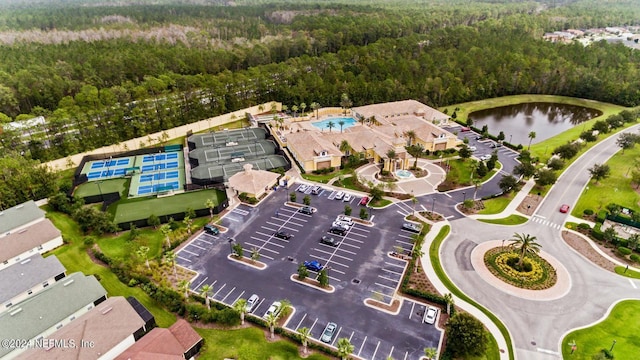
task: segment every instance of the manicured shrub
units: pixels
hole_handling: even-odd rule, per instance
[[[621,246],[619,248],[618,246],[618,251],[621,255],[625,256],[631,254],[632,252],[632,250],[628,248]]]
[[[637,254],[631,254],[630,257],[631,260],[637,263],[640,263],[640,256]]]
[[[594,214],[594,211],[591,209],[585,209],[583,212],[584,215],[590,216]]]
[[[586,223],[581,223],[577,225],[577,228],[580,230],[587,230],[591,229],[590,225]]]

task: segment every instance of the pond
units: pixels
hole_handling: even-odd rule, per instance
[[[481,110],[469,114],[469,118],[473,121],[473,126],[481,129],[486,123],[490,134],[496,135],[502,130],[506,136],[505,140],[514,144],[522,144],[526,146],[529,142],[528,134],[533,131],[537,134],[532,143],[536,143],[554,136],[579,124],[602,114],[599,110],[573,105],[550,103],[535,102],[517,104]]]

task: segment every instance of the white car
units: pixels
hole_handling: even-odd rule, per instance
[[[263,318],[268,318],[270,314],[272,314],[276,317],[279,313],[282,305],[279,301],[274,301],[276,302],[273,302],[264,315]]]
[[[343,201],[346,202],[350,202],[352,198],[352,195],[348,194],[345,194],[343,197]]]
[[[351,217],[344,215],[338,215],[336,219],[336,221],[347,223],[349,226],[353,226],[354,223]]]
[[[428,323],[429,324],[434,324],[436,320],[438,312],[438,309],[434,307],[429,306],[426,310],[424,317],[424,322]]]
[[[253,311],[258,304],[260,299],[259,299],[258,295],[254,294],[249,297],[249,298],[246,302],[246,312],[250,313],[253,312]]]
[[[304,184],[300,184],[302,185],[298,186],[297,191],[300,192],[305,192],[308,188],[308,186]]]
[[[477,150],[478,149],[474,146],[470,146],[469,148],[470,152],[471,150],[472,152]]]
[[[348,223],[343,222],[339,221],[335,221],[332,223],[332,227],[336,227],[341,228],[345,230],[349,230],[350,226],[349,227]]]
[[[340,191],[335,195],[335,199],[338,200],[342,200],[345,195],[344,192]]]
[[[490,159],[491,157],[491,155],[487,154],[480,156],[479,160],[480,159],[482,161],[486,161]]]

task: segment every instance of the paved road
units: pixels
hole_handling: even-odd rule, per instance
[[[443,265],[447,273],[459,288],[493,312],[505,323],[512,335],[516,347],[517,359],[522,360],[554,359],[559,357],[559,344],[564,333],[576,327],[587,325],[603,317],[609,307],[618,300],[626,298],[640,298],[640,281],[627,279],[606,271],[588,261],[568,247],[561,238],[558,226],[563,224],[567,215],[558,212],[560,204],[567,203],[573,206],[590,179],[587,169],[595,163],[603,163],[619,149],[615,144],[617,136],[613,136],[591,149],[569,167],[549,193],[530,221],[524,225],[510,227],[490,225],[466,218],[456,219],[451,222],[452,232],[443,245],[441,251]],[[480,278],[470,265],[470,254],[475,245],[485,241],[507,239],[517,232],[535,235],[545,251],[556,257],[567,269],[571,278],[571,290],[562,298],[551,301],[533,301],[509,295],[495,288]],[[636,131],[639,125],[626,131]]]

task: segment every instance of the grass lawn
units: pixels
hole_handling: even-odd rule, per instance
[[[517,225],[525,223],[528,219],[525,217],[519,215],[513,214],[505,218],[497,219],[480,219],[478,220],[487,223],[505,225]]]
[[[508,194],[486,200],[483,201],[484,209],[480,210],[477,214],[496,214],[502,212],[508,205],[512,201],[514,194],[509,192]]]
[[[253,327],[235,330],[201,329],[197,328],[195,329],[205,340],[205,344],[200,353],[199,359],[223,359],[227,358],[249,360],[256,360],[271,359],[275,360],[296,359],[302,359],[298,353],[298,346],[291,341],[287,340],[272,342],[266,341],[264,330]],[[317,354],[306,357],[305,359],[317,360],[330,358]]]
[[[571,332],[562,340],[562,354],[564,359],[589,360],[603,349],[610,349],[614,340],[617,340],[612,353],[616,359],[637,359],[640,346],[640,338],[637,333],[633,328],[637,329],[637,324],[640,324],[640,301],[634,300],[626,300],[616,304],[607,318],[601,322],[593,326]],[[574,340],[578,348],[571,355],[571,347],[568,343]]]
[[[342,179],[338,184],[338,182],[334,183],[334,185],[353,190],[357,191],[361,191],[356,184],[357,180],[355,176],[350,176],[352,177],[347,177]]]
[[[392,201],[387,199],[384,199],[384,198],[374,202],[372,200],[369,204],[370,207],[375,208],[381,208],[386,206],[392,203]],[[372,214],[375,215],[375,213]]]
[[[469,159],[455,159],[448,162],[450,169],[447,174],[445,182],[458,185],[453,187],[456,187],[472,185],[472,172],[477,161]],[[497,172],[500,166],[496,165],[496,169],[488,172],[481,180],[483,183],[489,179]],[[473,175],[477,177],[475,170]]]
[[[507,350],[510,360],[514,360],[514,352],[512,346],[512,341],[506,328],[498,318],[491,312],[474,301],[456,287],[446,274],[440,262],[439,253],[439,247],[446,238],[450,231],[450,226],[444,226],[433,241],[429,249],[429,254],[432,265],[438,277],[450,292],[480,310],[496,324],[506,341],[509,347]],[[499,349],[497,347],[497,342],[494,338],[488,345],[494,346],[495,348],[486,350],[485,358],[489,360],[499,359],[500,357]],[[489,334],[492,338],[494,337],[490,334]]]
[[[51,212],[47,212],[47,216],[62,233],[67,244],[49,253],[55,255],[60,260],[67,270],[68,274],[80,271],[87,275],[98,275],[102,286],[107,290],[109,296],[133,296],[141,302],[154,316],[159,327],[167,327],[173,324],[176,320],[175,315],[165,310],[161,307],[138,287],[129,287],[123,283],[107,268],[94,263],[89,257],[83,242],[84,237],[76,223],[64,214]]]
[[[125,223],[136,220],[148,218],[150,214],[154,214],[158,216],[184,212],[189,208],[194,209],[200,209],[204,208],[206,199],[212,199],[216,205],[224,201],[225,195],[222,191],[214,190],[202,190],[160,198],[140,198],[121,201],[108,209],[115,212],[114,223]]]
[[[338,176],[350,174],[353,170],[351,169],[342,169],[344,170],[335,171],[328,174],[318,174],[318,175],[310,173],[302,174],[302,178],[303,178],[310,181],[321,183],[325,183],[325,184],[330,180]]]
[[[627,277],[636,279],[640,279],[640,272],[635,271],[630,269],[626,269],[626,267],[622,266],[616,266],[615,268],[615,272],[620,275]]]
[[[74,196],[84,197],[88,196],[99,195],[102,191],[102,194],[117,192],[122,196],[126,196],[130,183],[130,179],[120,178],[118,179],[104,180],[99,183],[96,181],[87,182],[80,185],[76,188],[74,192]]]
[[[640,202],[640,196],[631,185],[631,178],[626,176],[630,169],[640,156],[640,146],[636,146],[634,149],[626,150],[623,155],[620,151],[607,162],[611,170],[611,176],[602,180],[597,185],[592,180],[583,192],[572,212],[575,217],[581,217],[585,209],[592,209],[596,213],[600,210],[605,208],[610,203],[615,203],[620,205],[637,211],[640,210],[637,204]]]

